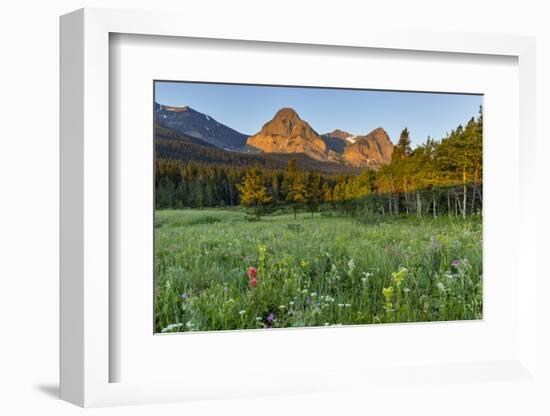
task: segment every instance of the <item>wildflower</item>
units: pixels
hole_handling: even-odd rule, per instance
[[[194,326],[193,322],[189,321],[186,323],[186,327],[189,329],[193,328]]]
[[[348,303],[344,305],[347,309],[348,308],[352,306],[352,305]]]
[[[257,278],[257,269],[253,267],[249,267],[247,271],[247,274],[250,279]]]
[[[403,267],[402,267],[396,272],[392,272],[392,280],[395,284],[396,286],[400,286],[401,283],[405,277],[405,276],[408,271],[409,270]]]
[[[456,259],[452,261],[451,265],[456,268],[458,268],[460,265],[460,260],[458,259]]]
[[[172,331],[175,329],[182,327],[183,325],[182,323],[179,323],[175,324],[170,324],[163,328],[161,332],[167,332]]]
[[[183,293],[179,296],[183,299],[184,299],[184,300],[189,298],[189,294],[187,293]]]
[[[391,285],[390,287],[386,287],[382,290],[384,298],[388,301],[393,297],[394,288]]]
[[[224,287],[223,290],[226,294],[227,293],[229,289],[227,288],[229,287]]]
[[[252,278],[250,279],[249,280],[249,286],[253,288],[257,287],[258,281],[256,278]]]
[[[242,316],[247,312],[245,310],[241,310],[237,313],[240,313],[238,314]]]
[[[349,260],[347,266],[348,264],[349,273],[352,273],[355,268],[355,263],[353,258],[349,258],[351,259]]]
[[[437,287],[440,291],[444,291],[445,289],[445,287],[443,283],[439,282],[437,283]]]
[[[330,324],[331,323],[325,322],[324,326],[330,326]]]
[[[273,313],[269,313],[266,319],[266,320],[270,326],[271,324],[272,326],[274,319],[275,321],[275,318]]]
[[[294,301],[290,301],[289,304],[291,306],[292,306],[296,303]]]
[[[261,316],[257,316],[256,319],[256,321],[261,321],[262,319],[262,317]]]
[[[308,290],[306,289],[304,289],[300,292],[303,294],[307,294],[308,292]]]
[[[286,305],[280,305],[279,308],[280,310],[284,310],[286,307]]]
[[[312,297],[316,297],[317,295],[317,293],[315,292],[313,292],[309,295]]]
[[[410,289],[409,288],[405,288],[403,289],[404,293],[408,294],[410,291]]]
[[[338,307],[340,307],[341,308],[345,306],[344,304],[340,303],[339,302]]]

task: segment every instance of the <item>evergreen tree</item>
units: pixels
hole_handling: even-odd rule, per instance
[[[392,159],[396,160],[397,159],[402,159],[408,156],[412,153],[410,137],[409,132],[406,126],[402,131],[399,139],[397,144],[395,145],[393,154],[392,155]]]
[[[306,204],[311,213],[312,217],[313,217],[315,211],[317,211],[320,202],[322,198],[322,192],[320,183],[321,179],[320,174],[316,171],[310,171],[307,177],[306,191],[305,198]]]
[[[248,170],[241,184],[238,184],[237,187],[240,193],[240,199],[242,204],[253,209],[258,220],[259,220],[264,209],[264,207],[272,202],[272,198],[269,194],[267,188],[264,183],[264,177],[258,165]]]
[[[306,201],[306,186],[304,174],[297,169],[297,163],[295,159],[289,161],[285,174],[284,172],[283,191],[286,195],[286,199],[292,206],[294,214],[296,220],[298,208]]]

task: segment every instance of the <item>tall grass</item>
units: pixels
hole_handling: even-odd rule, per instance
[[[482,222],[479,216],[468,218],[406,218],[378,223],[360,222],[348,217],[301,214],[296,222],[291,214],[265,216],[261,221],[248,221],[243,211],[205,210],[176,210],[156,211],[155,271],[156,275],[155,311],[156,331],[161,332],[222,330],[279,327],[288,327],[477,319],[482,318]],[[248,268],[258,269],[258,283],[256,287],[249,286]]]

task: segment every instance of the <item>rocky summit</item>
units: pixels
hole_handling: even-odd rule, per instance
[[[336,129],[331,132],[323,134],[321,137],[325,143],[328,149],[340,154],[344,152],[345,147],[355,141],[355,136],[345,131],[338,129]]]
[[[354,143],[345,147],[343,155],[345,162],[351,166],[362,167],[377,168],[390,162],[394,147],[387,132],[383,128],[379,127],[368,134],[364,136],[357,136]]]
[[[331,153],[327,151],[327,147],[325,143],[322,139],[310,125],[299,117],[295,110],[288,108],[281,108],[275,115],[272,120],[264,124],[260,132],[248,138],[247,143],[248,145],[268,153],[302,153],[313,159],[320,160],[331,160]]]

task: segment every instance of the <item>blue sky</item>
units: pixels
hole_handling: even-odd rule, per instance
[[[159,104],[179,106],[187,105],[242,133],[250,135],[257,133],[265,123],[273,117],[277,110],[283,107],[291,107],[320,134],[328,132],[338,128],[357,135],[364,135],[378,127],[383,127],[388,133],[393,142],[397,142],[400,132],[404,127],[408,127],[413,147],[425,141],[428,136],[438,140],[460,124],[465,124],[472,116],[477,117],[483,96],[477,95],[406,92],[263,86],[248,85],[171,82],[155,82],[155,99]]]

